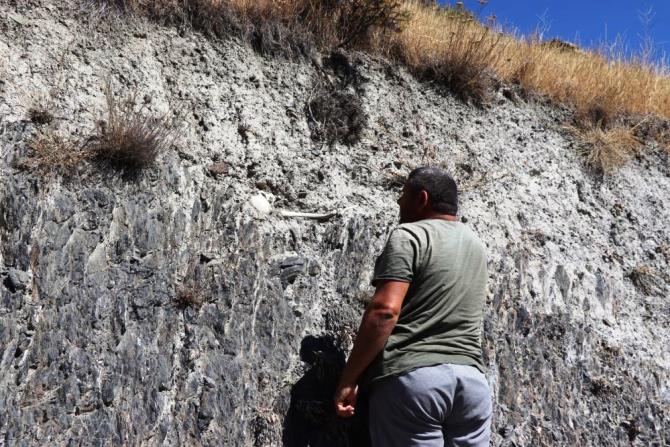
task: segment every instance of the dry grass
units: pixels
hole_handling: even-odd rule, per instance
[[[204,296],[204,292],[200,286],[193,281],[189,281],[178,286],[176,290],[175,299],[175,303],[178,307],[183,309],[188,308],[195,308],[197,309],[201,307],[205,301]]]
[[[362,49],[399,61],[420,78],[446,86],[463,100],[478,103],[485,102],[494,78],[519,85],[529,92],[572,107],[575,112],[575,123],[586,142],[595,145],[590,157],[604,168],[617,164],[639,148],[639,143],[624,126],[628,116],[670,120],[670,77],[668,67],[658,67],[643,60],[631,60],[618,54],[581,50],[573,45],[558,41],[543,42],[535,38],[521,38],[509,33],[503,33],[493,24],[482,24],[465,11],[435,7],[426,1],[410,0],[88,0],[177,25],[189,24],[200,31],[220,37],[233,32],[248,38],[256,48],[265,53],[304,53],[312,43],[324,50],[343,46]],[[655,139],[670,150],[667,132],[649,134],[645,138]]]
[[[52,122],[54,118],[50,111],[45,108],[41,107],[31,107],[28,111],[28,116],[31,122],[35,124],[40,125],[48,124]]]
[[[491,81],[492,68],[496,63],[504,44],[501,36],[476,22],[470,15],[447,9],[426,7],[418,3],[408,3],[406,6],[411,19],[400,32],[390,33],[386,30],[378,33],[374,41],[375,50],[391,58],[399,60],[422,79],[434,81],[447,87],[461,99],[480,103],[485,100]]]
[[[96,159],[109,163],[112,167],[125,171],[136,171],[149,167],[170,145],[176,129],[175,118],[167,114],[156,116],[146,113],[142,108],[137,111],[134,98],[117,99],[108,85],[105,91],[107,103],[107,118],[98,122],[99,133],[86,148]]]
[[[87,140],[83,141],[63,137],[52,127],[46,127],[28,143],[28,156],[17,162],[16,167],[45,174],[59,174],[66,175],[74,170],[82,161],[95,160],[108,164],[113,168],[126,173],[132,173],[148,167],[153,164],[159,155],[169,147],[176,133],[179,114],[171,116],[167,114],[155,116],[142,109],[135,109],[135,95],[124,99],[117,99],[108,85],[105,92],[107,101],[107,109],[105,117],[97,122],[98,132]],[[52,115],[45,110],[33,108],[29,110],[29,116],[36,124],[45,125],[52,121]]]
[[[17,163],[17,168],[38,172],[44,175],[52,173],[58,173],[62,174],[69,173],[83,161],[90,158],[90,153],[81,147],[79,142],[67,139],[51,131],[37,136],[28,143],[29,153],[27,157]]]
[[[307,33],[322,47],[352,46],[365,48],[400,60],[415,72],[442,82],[468,97],[480,97],[481,90],[486,87],[486,73],[490,72],[507,81],[517,82],[527,89],[546,95],[556,101],[572,105],[585,116],[593,114],[614,117],[622,113],[649,114],[670,118],[670,78],[667,70],[639,61],[629,61],[611,54],[606,57],[596,52],[580,50],[571,45],[555,41],[541,42],[533,38],[520,38],[499,32],[495,27],[481,24],[468,13],[426,5],[426,2],[400,0],[94,0],[98,3],[169,22],[189,23],[198,29],[220,35],[237,30],[252,36],[263,29],[263,24],[279,24],[288,30],[283,38],[289,39],[297,33]],[[475,93],[465,93],[472,88]]]
[[[542,42],[534,38],[518,38],[511,34],[502,33],[494,27],[481,24],[470,16],[441,8],[428,7],[416,2],[407,2],[411,19],[400,33],[381,34],[377,40],[376,50],[398,58],[416,73],[426,73],[454,88],[459,95],[481,96],[482,89],[486,87],[486,73],[489,72],[506,81],[518,83],[527,90],[543,94],[556,101],[573,106],[580,115],[591,119],[594,124],[601,120],[605,126],[622,114],[658,115],[670,119],[670,79],[667,68],[660,68],[641,61],[629,61],[619,54],[604,55],[597,52],[579,50],[571,45],[556,41]]]
[[[506,57],[494,65],[494,69],[505,79],[518,82],[526,89],[542,93],[556,101],[571,105],[582,115],[592,117],[606,126],[615,118],[625,113],[630,114],[657,115],[670,118],[670,78],[662,74],[657,67],[637,61],[630,62],[615,56],[606,57],[602,54],[577,50],[571,51],[542,44],[532,40],[516,41],[506,47]]]
[[[634,155],[640,152],[643,146],[643,142],[636,138],[632,129],[624,127],[617,126],[610,129],[603,129],[597,126],[592,126],[588,127],[573,127],[569,128],[578,138],[581,142],[582,148],[582,152],[588,164],[597,170],[606,173],[612,173],[618,168],[622,166]]]

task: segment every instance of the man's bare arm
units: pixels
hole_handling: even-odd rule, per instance
[[[365,312],[351,353],[342,374],[335,398],[336,408],[338,414],[345,417],[353,415],[356,393],[356,383],[363,372],[383,348],[398,319],[402,304],[410,284],[406,282],[389,280],[378,281],[375,293]]]

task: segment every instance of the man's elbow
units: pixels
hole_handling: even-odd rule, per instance
[[[398,319],[399,314],[399,310],[389,306],[372,304],[368,310],[368,318],[377,325],[384,325],[391,324],[395,325]]]

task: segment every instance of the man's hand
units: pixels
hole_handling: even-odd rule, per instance
[[[410,284],[402,281],[386,280],[377,281],[377,289],[363,316],[361,324],[351,353],[342,373],[341,380],[334,398],[336,413],[342,417],[353,417],[356,402],[357,390],[357,383],[360,376],[363,372],[383,348],[398,319],[402,304]]]
[[[337,390],[334,397],[336,410],[337,415],[344,418],[348,418],[354,416],[357,395],[358,387],[354,384],[352,385],[340,385]]]

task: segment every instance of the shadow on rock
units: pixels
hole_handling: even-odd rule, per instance
[[[345,361],[345,353],[331,336],[307,336],[302,340],[300,352],[301,359],[310,366],[303,377],[292,387],[290,407],[284,422],[283,447],[366,447],[370,445],[367,432],[367,396],[363,394],[358,396],[356,416],[350,419],[343,419],[336,416],[333,404],[333,398]]]

